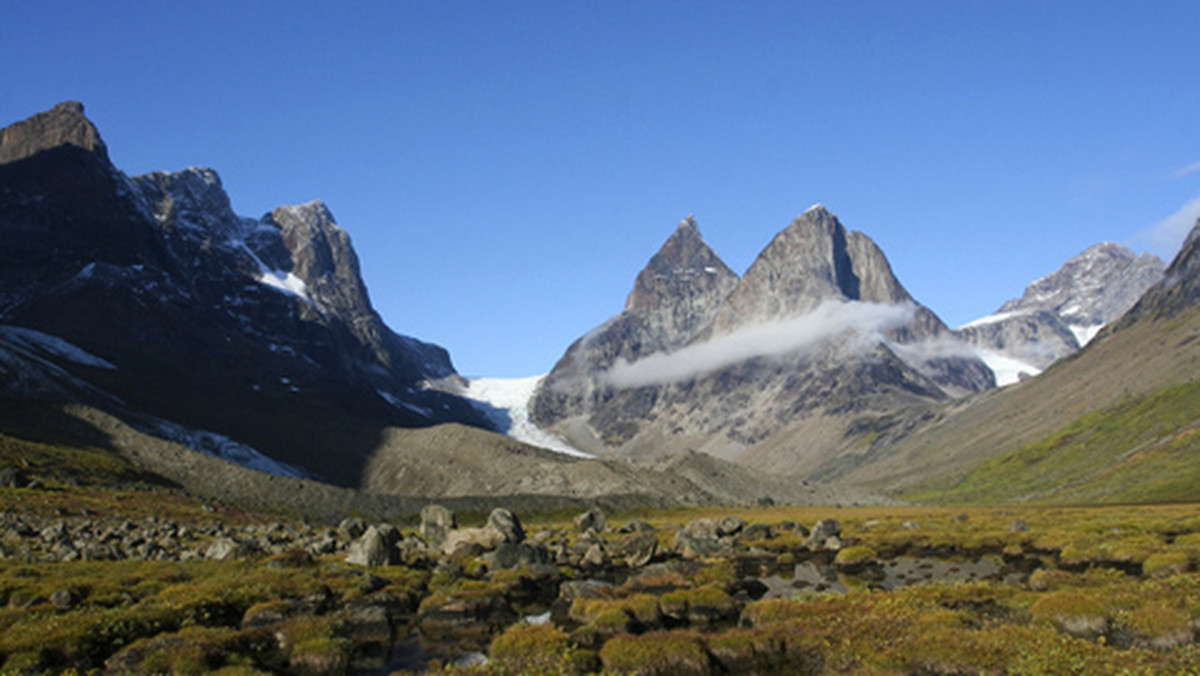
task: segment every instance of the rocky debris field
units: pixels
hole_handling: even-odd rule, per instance
[[[276,518],[244,518],[207,505],[190,518],[0,514],[0,664],[5,673],[45,673],[72,669],[132,673],[385,673],[442,669],[459,673],[606,673],[675,674],[872,672],[903,673],[1110,673],[1174,673],[1200,662],[1195,638],[1200,625],[1200,513],[1191,507],[1114,510],[1050,510],[941,510],[934,508],[763,508],[609,515],[595,508],[567,516],[521,518],[503,507],[463,524],[451,510],[431,503],[415,526],[344,518],[338,525],[318,526]]]

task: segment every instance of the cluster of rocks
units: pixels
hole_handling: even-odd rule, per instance
[[[150,517],[136,520],[90,516],[48,518],[0,512],[0,559],[13,559],[33,562],[143,560],[179,561],[203,558],[221,560],[302,550],[314,555],[335,554],[346,550],[361,531],[352,535],[344,529],[314,527],[306,524],[276,522],[241,526],[228,525],[221,522],[190,524],[168,518]]]

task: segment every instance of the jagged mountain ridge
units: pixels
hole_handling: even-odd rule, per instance
[[[0,256],[0,323],[33,329],[68,342],[116,366],[112,369],[69,368],[108,398],[88,403],[112,407],[115,400],[128,410],[233,437],[279,460],[345,485],[356,485],[379,428],[390,426],[421,426],[451,421],[488,425],[476,408],[454,396],[421,388],[421,381],[455,374],[445,349],[391,332],[372,308],[349,237],[321,202],[281,207],[257,219],[236,216],[215,172],[206,168],[128,178],[111,164],[103,141],[78,102],[69,102],[0,130],[0,234],[7,242]]]
[[[1026,366],[1025,372],[1034,375],[1087,343],[1105,325],[1119,318],[1136,303],[1143,293],[1162,278],[1165,265],[1158,257],[1148,253],[1138,255],[1123,245],[1107,242],[1090,247],[1068,260],[1060,269],[1028,285],[1021,298],[1007,301],[993,314],[966,324],[954,332],[963,341]]]
[[[806,212],[776,236],[739,279],[703,241],[692,218],[682,223],[640,274],[623,312],[575,342],[539,387],[531,408],[535,420],[580,448],[597,453],[642,456],[697,450],[771,471],[812,472],[847,444],[846,433],[859,417],[919,409],[931,402],[994,385],[987,366],[957,348],[951,332],[932,312],[915,302],[895,277],[881,251],[864,234],[847,230],[820,204]],[[797,452],[795,440],[818,441]],[[654,280],[658,294],[646,294],[647,280]],[[843,340],[858,330],[867,334],[865,339]]]

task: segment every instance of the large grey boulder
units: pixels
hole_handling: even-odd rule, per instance
[[[604,513],[598,508],[592,508],[578,515],[572,520],[577,530],[582,533],[593,532],[598,533],[607,530],[607,522]]]
[[[496,508],[490,513],[487,523],[487,527],[494,528],[502,534],[505,542],[514,543],[519,543],[524,541],[526,537],[524,530],[517,516],[509,510],[502,508]]]
[[[440,505],[432,504],[422,508],[420,515],[421,519],[419,529],[422,536],[431,546],[438,547],[444,542],[449,532],[457,527],[455,516],[452,511]]]
[[[348,564],[369,567],[385,566],[393,563],[393,557],[394,547],[388,543],[384,535],[376,527],[370,526],[360,538],[351,544],[349,552],[345,560]]]

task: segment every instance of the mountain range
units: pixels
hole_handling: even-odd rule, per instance
[[[1139,486],[1159,485],[1145,453],[1169,459],[1175,476],[1190,477],[1190,408],[1089,465],[1081,451],[1062,451],[1057,483],[1024,492],[1001,489],[1037,484],[999,461],[1043,452],[1039,444],[1139,412],[1180,409],[1195,375],[1200,273],[1195,231],[1171,265],[1108,242],[1088,249],[988,316],[953,331],[907,292],[876,243],[817,204],[779,232],[742,276],[732,271],[704,241],[694,218],[685,218],[637,276],[622,312],[573,342],[548,376],[513,387],[459,377],[445,348],[392,331],[372,307],[349,236],[321,201],[279,207],[255,219],[236,215],[215,170],[198,168],[128,177],[111,164],[104,142],[78,102],[67,102],[0,130],[0,384],[0,434],[107,450],[200,494],[256,493],[293,508],[321,511],[383,495],[408,499],[539,496],[581,501],[624,496],[627,504],[739,502],[867,502],[892,498],[954,500],[985,485],[998,500],[1064,496],[1111,499],[1116,476],[1140,477]],[[295,501],[302,492],[325,496],[323,507]],[[503,436],[497,430],[520,436],[559,453]]]
[[[581,500],[624,494],[635,504],[690,502],[751,502],[765,497],[792,502],[829,502],[854,497],[764,475],[705,456],[683,456],[672,462],[636,465],[569,456],[528,446],[489,431],[507,422],[506,413],[455,393],[464,385],[443,348],[391,331],[371,306],[349,236],[321,201],[279,207],[256,219],[235,215],[215,170],[196,168],[128,177],[111,164],[101,136],[77,102],[67,102],[0,131],[0,234],[9,243],[0,253],[0,433],[106,448],[190,489],[229,498],[222,485],[242,485],[242,479],[213,483],[212,476],[249,476],[235,467],[216,472],[209,463],[158,461],[163,457],[178,458],[178,445],[279,477],[310,479],[375,493],[459,497],[496,494],[552,495]],[[279,495],[279,478],[259,485],[264,493]]]

